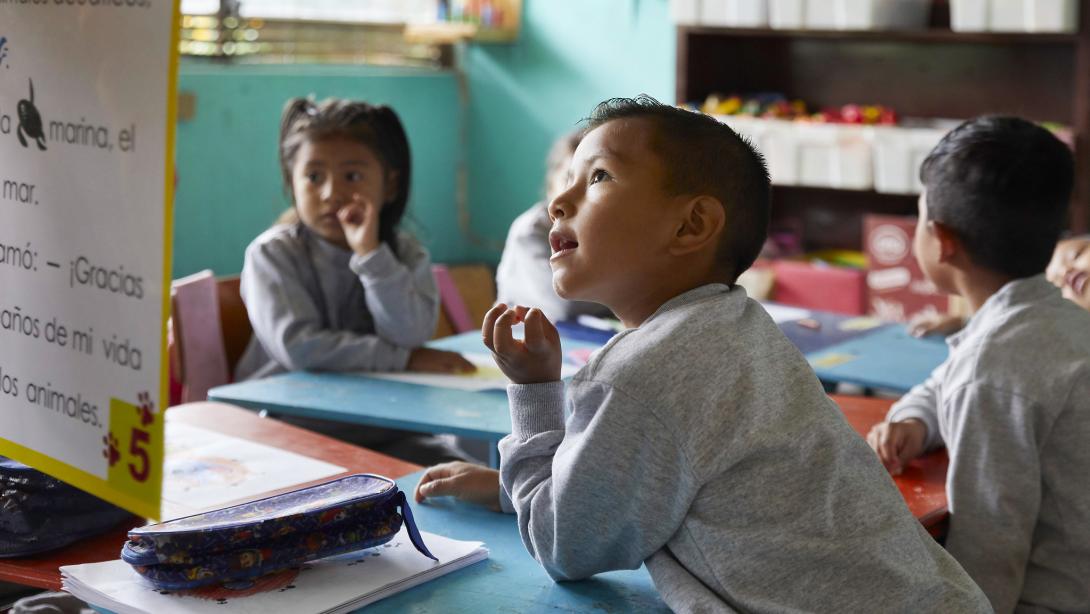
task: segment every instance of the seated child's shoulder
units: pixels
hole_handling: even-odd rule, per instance
[[[1073,377],[1082,378],[1090,375],[1090,314],[1070,301],[1057,297],[1053,300],[1044,301],[1040,304],[1020,306],[1003,314],[994,325],[975,341],[977,346],[963,355],[974,364],[975,379],[993,382],[1002,387],[1020,387],[1020,382],[1054,381],[1057,392],[1062,386],[1062,380]]]
[[[1078,356],[1090,356],[1090,313],[1058,294],[1038,303],[1021,305],[1002,314],[980,341],[983,351],[1010,351],[1017,348],[1049,348],[1055,352],[1072,351]]]
[[[519,215],[510,225],[509,234],[510,238],[520,238],[547,237],[552,225],[545,203],[537,203]]]
[[[625,332],[604,350],[588,375],[608,381],[624,382],[641,387],[653,387],[687,378],[687,374],[701,372],[706,380],[717,380],[721,377],[732,377],[749,366],[759,367],[762,355],[790,349],[790,345],[758,303],[747,298],[743,292],[736,290],[727,291],[723,291],[683,304],[657,315],[637,329]]]
[[[278,260],[302,250],[302,245],[297,226],[291,224],[278,224],[264,231],[250,243],[246,250],[246,260],[251,261],[256,259],[265,260]]]

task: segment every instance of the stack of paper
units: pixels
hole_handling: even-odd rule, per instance
[[[392,373],[382,372],[368,372],[364,376],[379,379],[383,379],[421,385],[470,391],[505,390],[510,381],[496,365],[494,360],[490,354],[474,353],[463,353],[463,357],[474,364],[477,368],[475,372],[463,374],[448,374],[401,372]],[[572,377],[578,370],[578,366],[564,363],[561,368],[561,378]]]
[[[229,587],[220,586],[175,593],[159,591],[121,560],[62,567],[63,588],[93,606],[119,614],[182,614],[195,613],[268,614],[272,612],[290,612],[302,614],[329,614],[349,612],[487,558],[488,552],[483,543],[459,541],[428,533],[421,533],[428,548],[440,559],[437,563],[423,556],[414,549],[403,528],[394,540],[383,546],[307,563],[300,569],[273,574],[247,584]]]

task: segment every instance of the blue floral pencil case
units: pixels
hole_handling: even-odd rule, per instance
[[[368,474],[359,474],[273,497],[131,530],[120,557],[160,590],[182,590],[208,585],[244,581],[300,565],[305,562],[347,552],[373,547],[390,541],[404,525],[415,548],[429,558],[435,559],[423,542],[414,521],[404,493],[389,478]]]

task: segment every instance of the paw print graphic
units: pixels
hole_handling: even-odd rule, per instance
[[[110,467],[114,466],[120,459],[119,445],[118,441],[112,432],[107,435],[102,437],[104,448],[102,453],[104,458],[106,458]]]
[[[141,425],[146,427],[152,423],[154,419],[155,410],[154,405],[150,399],[150,394],[147,392],[141,392],[138,396],[138,402],[137,411],[141,421]]]

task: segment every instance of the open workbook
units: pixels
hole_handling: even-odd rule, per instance
[[[488,552],[483,543],[454,540],[428,533],[422,533],[424,541],[440,562],[435,562],[416,551],[403,528],[394,539],[382,546],[307,563],[301,567],[263,577],[251,582],[229,587],[220,586],[177,592],[159,591],[121,560],[62,567],[63,589],[94,606],[118,614],[188,614],[193,613],[268,614],[272,612],[290,612],[302,614],[329,614],[349,612],[487,558]]]

